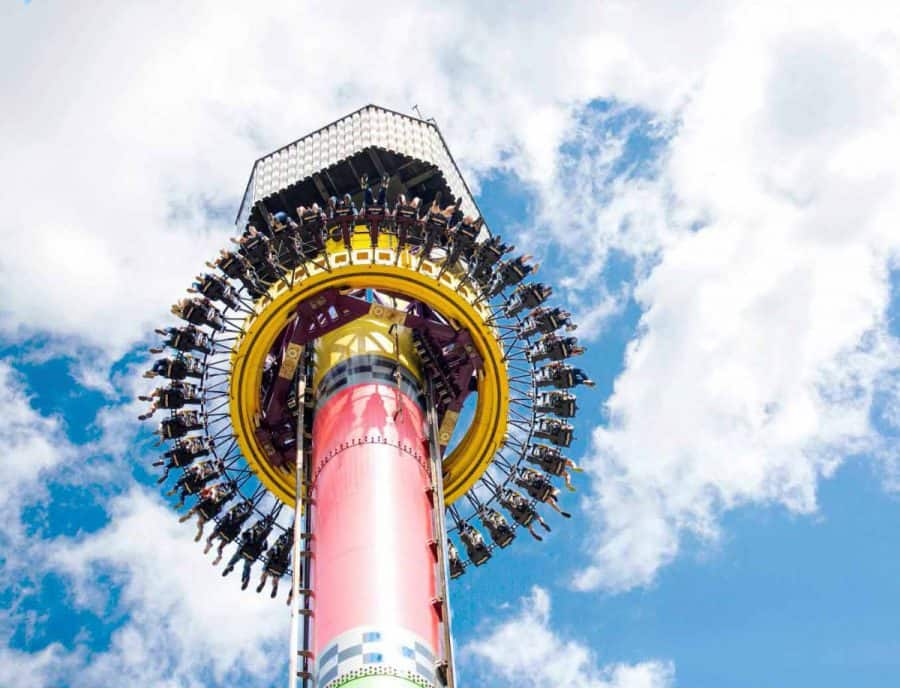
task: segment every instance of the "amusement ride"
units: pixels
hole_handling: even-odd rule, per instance
[[[155,432],[165,449],[157,464],[184,520],[196,523],[196,539],[224,576],[239,568],[242,587],[276,596],[283,578],[291,611],[289,685],[307,688],[430,688],[455,685],[448,584],[472,566],[482,566],[522,534],[539,539],[550,527],[539,511],[548,507],[568,519],[557,498],[579,468],[565,454],[573,439],[574,387],[593,382],[567,359],[581,353],[569,312],[547,303],[553,287],[530,278],[536,267],[488,228],[435,123],[369,105],[255,162],[236,223],[240,235],[213,257],[171,312],[183,322],[156,331],[163,338],[148,376],[160,385],[141,398],[151,403],[142,420],[163,413]]]

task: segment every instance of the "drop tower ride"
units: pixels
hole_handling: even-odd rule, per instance
[[[291,606],[290,685],[371,688],[455,686],[448,581],[487,561],[526,529],[539,540],[550,527],[538,511],[548,506],[561,514],[559,482],[570,484],[575,465],[564,453],[572,441],[576,400],[570,388],[592,382],[566,359],[584,351],[566,331],[575,327],[566,311],[545,304],[553,288],[530,279],[537,268],[489,230],[436,125],[370,105],[256,161],[237,217],[238,236],[212,260],[171,312],[183,322],[159,330],[162,356],[145,375],[163,382],[145,398],[164,415],[155,432],[167,448],[157,464],[178,475],[169,494],[181,493],[182,521],[193,520],[216,564],[229,555],[223,576],[240,567],[242,588],[258,573],[257,593],[289,576],[288,600]]]

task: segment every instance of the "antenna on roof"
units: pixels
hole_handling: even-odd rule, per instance
[[[433,124],[436,126],[436,121],[433,117],[426,118],[421,112],[418,105],[416,104],[412,106],[412,110],[414,110],[418,117],[420,119]]]

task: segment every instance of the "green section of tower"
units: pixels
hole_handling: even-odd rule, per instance
[[[339,682],[329,685],[329,688],[434,688],[434,684],[426,681],[422,678],[410,679],[397,676],[385,675],[371,675],[352,678],[350,676],[346,682]]]

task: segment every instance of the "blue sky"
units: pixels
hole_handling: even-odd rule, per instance
[[[407,112],[415,102],[438,121],[491,226],[542,261],[541,274],[576,315],[596,389],[580,389],[575,455],[585,467],[576,495],[563,495],[572,521],[547,513],[554,532],[540,544],[525,537],[452,585],[461,685],[650,688],[733,686],[895,686],[900,680],[900,563],[895,542],[900,523],[900,295],[900,185],[892,151],[900,148],[898,17],[891,3],[799,5],[789,14],[748,2],[698,3],[687,10],[665,3],[562,3],[550,16],[527,3],[505,10],[479,4],[389,3],[361,26],[354,3],[338,3],[326,14],[285,2],[250,14],[237,3],[75,7],[45,3],[9,3],[0,8],[1,112],[0,164],[4,251],[0,256],[0,443],[0,603],[0,686],[101,687],[123,678],[152,686],[268,686],[284,678],[287,630],[284,609],[216,575],[165,503],[149,469],[155,450],[135,419],[149,335],[207,258],[226,243],[250,166],[255,158],[370,101]],[[374,35],[405,36],[372,50],[334,49]],[[299,27],[314,26],[302,41],[285,41]]]

